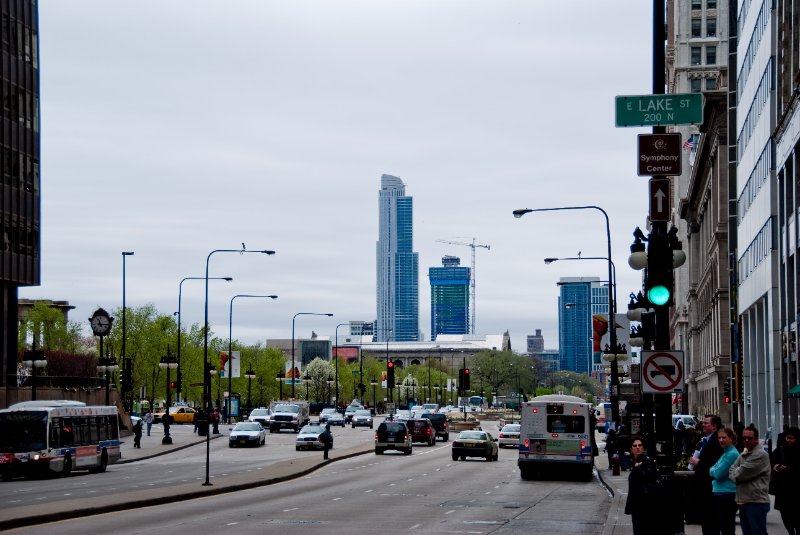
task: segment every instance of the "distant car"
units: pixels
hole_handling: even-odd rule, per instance
[[[364,408],[360,405],[356,405],[352,404],[346,408],[344,414],[345,422],[349,424],[351,420],[356,411]]]
[[[169,409],[170,424],[181,423],[193,423],[194,419],[194,415],[196,411],[192,408],[183,406],[171,406]],[[154,413],[154,423],[161,423],[164,419],[165,411],[162,410]]]
[[[406,421],[413,418],[413,414],[408,410],[397,410],[394,414],[392,418],[394,420]]]
[[[325,423],[327,422],[328,418],[331,414],[338,413],[338,411],[334,408],[323,408],[319,415],[319,422],[320,424]]]
[[[433,413],[423,413],[420,417],[430,420],[436,432],[436,436],[441,438],[445,442],[449,440],[449,433],[447,429],[447,420],[445,414]]]
[[[411,455],[412,451],[412,442],[411,435],[404,421],[384,421],[379,425],[375,435],[375,455],[382,455],[386,450],[396,450],[401,451],[406,455]]]
[[[678,423],[682,422],[685,428],[690,429],[694,429],[698,427],[698,422],[695,416],[691,415],[679,414],[672,414],[672,424],[674,429],[678,429]]]
[[[268,428],[270,420],[272,413],[270,409],[261,407],[261,408],[252,409],[248,417],[248,422],[256,422],[262,425],[262,427]]]
[[[322,435],[326,429],[321,425],[311,424],[303,427],[299,432],[296,438],[296,450],[299,451],[305,449],[324,449],[324,445],[322,439]],[[329,448],[333,448],[332,442]]]
[[[493,437],[487,431],[479,431],[471,430],[469,431],[462,431],[452,444],[452,457],[453,461],[464,460],[468,457],[482,457],[489,461],[497,461],[499,448],[497,443]]]
[[[240,446],[251,446],[258,447],[265,444],[266,432],[259,422],[240,422],[235,425],[229,436],[229,448]]]
[[[519,446],[520,424],[507,424],[501,428],[498,438],[498,443],[499,447],[504,447],[508,446],[517,448]]]
[[[373,428],[373,419],[370,410],[365,409],[361,409],[356,411],[351,420],[352,428],[359,426],[363,426],[368,427],[371,429]]]
[[[335,412],[328,415],[326,422],[332,426],[338,426],[345,427],[345,420],[343,415],[339,412]]]
[[[412,442],[424,443],[428,446],[433,446],[436,441],[436,432],[430,420],[419,418],[407,420],[406,423],[412,438]]]

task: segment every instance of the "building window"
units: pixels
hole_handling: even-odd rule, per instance
[[[702,29],[701,31],[702,24],[702,20],[698,18],[696,19],[692,19],[691,24],[691,37],[696,37],[698,38],[702,36]]]
[[[701,65],[701,57],[702,47],[691,47],[690,65]]]
[[[706,36],[711,37],[716,36],[717,30],[717,23],[716,18],[707,18],[706,23]]]
[[[717,89],[717,79],[715,78],[707,78],[706,81],[706,90],[709,91],[713,91]]]
[[[715,0],[707,0],[706,5],[707,9],[716,9],[717,7],[717,1]]]
[[[691,0],[691,9],[702,9],[702,0]],[[710,0],[708,1],[712,1],[714,0]]]
[[[710,45],[706,47],[706,65],[716,65],[716,55],[717,47],[714,45]]]
[[[701,91],[701,79],[697,78],[696,78],[690,80],[690,85],[691,89],[690,89],[692,93],[700,93]]]

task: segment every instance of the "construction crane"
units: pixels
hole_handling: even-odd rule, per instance
[[[459,245],[466,246],[471,248],[470,296],[471,302],[471,322],[470,333],[475,335],[476,296],[475,292],[476,280],[476,269],[475,254],[476,248],[481,247],[490,250],[490,246],[486,244],[476,243],[476,238],[473,237],[471,242],[463,242],[444,240],[435,240],[438,242],[453,245]]]

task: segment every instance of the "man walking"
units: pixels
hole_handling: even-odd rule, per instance
[[[769,456],[760,445],[758,431],[753,425],[743,430],[743,441],[744,449],[729,470],[729,478],[736,483],[736,502],[739,507],[739,517],[743,535],[767,535],[766,522],[770,504],[768,491],[771,467]]]
[[[153,424],[154,418],[153,414],[151,410],[148,410],[144,417],[144,421],[146,425],[147,432],[147,436],[151,436],[151,429]]]
[[[326,424],[325,429],[322,435],[323,448],[324,450],[324,455],[323,459],[326,460],[328,459],[328,453],[333,441],[332,433],[330,431],[330,424]]]
[[[697,447],[695,454],[690,461],[695,473],[694,484],[694,492],[695,504],[699,508],[696,512],[700,518],[703,535],[718,535],[720,531],[715,513],[711,514],[715,509],[712,488],[712,481],[709,471],[716,463],[722,455],[723,451],[717,438],[717,432],[722,426],[720,417],[716,415],[706,415],[702,423],[703,437]]]

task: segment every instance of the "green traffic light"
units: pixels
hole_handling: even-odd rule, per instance
[[[656,285],[649,289],[647,293],[647,297],[650,302],[654,305],[659,306],[665,305],[669,301],[670,297],[670,290],[663,285]]]

